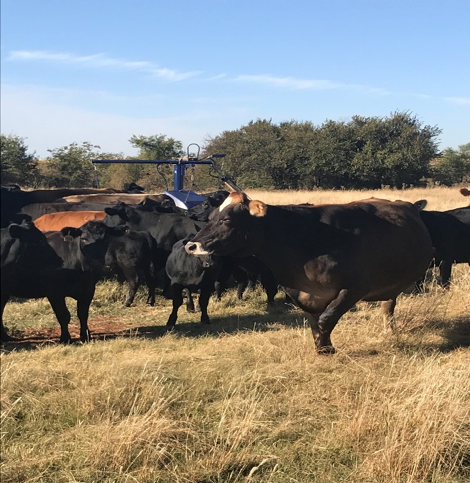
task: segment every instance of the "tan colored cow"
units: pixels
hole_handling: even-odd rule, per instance
[[[103,211],[84,211],[80,212],[61,212],[46,214],[36,219],[34,223],[37,228],[43,232],[50,231],[59,231],[63,228],[68,227],[73,227],[77,228],[92,220],[101,221],[106,217],[106,213]]]

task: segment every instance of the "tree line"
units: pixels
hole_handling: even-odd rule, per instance
[[[431,184],[453,185],[470,181],[470,143],[461,146],[457,149],[447,148],[440,153],[437,140],[442,131],[436,126],[423,125],[417,117],[407,112],[396,112],[387,117],[369,117],[355,116],[349,121],[326,121],[318,127],[310,122],[289,121],[278,123],[267,120],[252,121],[236,130],[227,131],[206,140],[202,156],[223,152],[227,156],[218,162],[218,168],[224,173],[232,176],[241,188],[276,189],[377,189],[385,186],[397,188]],[[92,166],[91,159],[125,159],[122,153],[103,153],[99,147],[88,142],[76,143],[50,150],[50,155],[40,160],[34,153],[30,154],[24,137],[1,134],[1,184],[14,183],[26,187],[81,187],[96,186],[97,180],[101,186],[121,188],[124,183],[133,181],[151,190],[161,191],[172,188],[172,167],[167,165],[116,164]],[[162,134],[151,136],[132,136],[129,141],[138,151],[137,159],[179,159],[185,154],[182,142]],[[220,188],[220,180],[211,176],[207,167],[198,166],[186,172],[185,187],[197,191]]]

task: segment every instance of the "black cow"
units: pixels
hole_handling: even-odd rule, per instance
[[[70,267],[82,268],[86,270],[92,270],[100,277],[105,266],[115,273],[123,274],[129,286],[128,295],[124,304],[127,308],[132,304],[139,286],[145,281],[148,287],[148,294],[147,303],[153,306],[155,302],[155,290],[156,284],[153,267],[153,263],[159,252],[152,237],[146,232],[137,232],[128,230],[124,228],[110,228],[101,222],[91,221],[78,228],[65,228],[58,232],[52,232],[48,237],[49,242]]]
[[[199,304],[201,311],[201,323],[206,324],[210,323],[207,309],[210,297],[214,290],[214,285],[220,274],[223,267],[223,259],[219,257],[195,257],[188,254],[185,250],[185,246],[193,235],[191,235],[175,243],[166,263],[166,272],[171,282],[171,293],[173,304],[173,309],[167,322],[167,327],[170,329],[174,327],[176,323],[178,310],[183,303],[183,290],[188,289],[188,308],[192,301],[191,293],[199,292]]]
[[[122,188],[123,192],[133,194],[139,194],[145,191],[145,187],[139,185],[134,182],[130,182],[132,183],[125,183]]]
[[[224,264],[224,270],[220,277],[216,282],[216,298],[219,298],[224,289],[224,284],[228,278],[227,269],[237,283],[237,299],[242,300],[245,289],[251,288],[259,281],[266,292],[267,296],[267,304],[268,308],[274,305],[274,299],[278,291],[278,283],[270,269],[256,257],[252,256],[248,257],[223,257],[229,259]]]
[[[359,301],[382,301],[384,317],[393,329],[392,318],[398,294],[416,282],[427,269],[432,257],[432,246],[429,234],[421,219],[418,208],[407,202],[371,199],[340,205],[323,205],[308,207],[284,206],[269,206],[260,201],[251,201],[243,193],[232,193],[214,214],[211,220],[185,247],[188,252],[197,256],[218,255],[248,256],[254,255],[266,264],[292,300],[304,310],[309,319],[317,349],[321,353],[334,353],[330,335],[340,317]]]
[[[80,321],[80,339],[84,342],[90,340],[90,333],[87,325],[89,309],[95,290],[95,283],[90,274],[79,270],[64,268],[62,260],[47,242],[45,235],[38,230],[32,222],[24,222],[20,224],[13,224],[1,229],[1,312],[2,320],[5,305],[12,296],[23,298],[38,298],[47,297],[58,320],[61,327],[60,341],[64,343],[70,342],[71,338],[68,328],[70,317],[65,301],[65,297],[71,297],[77,300],[77,314]],[[9,339],[1,320],[1,339],[4,341]]]
[[[421,218],[426,226],[430,235],[434,251],[434,264],[439,267],[439,274],[438,283],[445,288],[449,288],[450,284],[452,267],[453,263],[470,263],[470,207],[464,207],[442,212],[438,211],[420,211]],[[415,203],[421,210],[425,205],[425,201],[422,200]]]

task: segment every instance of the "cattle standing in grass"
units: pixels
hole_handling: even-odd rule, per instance
[[[47,234],[49,242],[70,268],[82,268],[86,270],[93,270],[99,278],[105,266],[115,273],[123,274],[128,284],[128,295],[123,305],[129,307],[133,303],[137,290],[144,281],[148,287],[148,294],[147,303],[153,306],[155,302],[155,290],[156,284],[153,267],[154,259],[160,255],[152,237],[147,232],[136,232],[125,229],[110,228],[100,221],[89,221],[80,228],[65,227],[59,232]]]
[[[91,220],[101,221],[106,217],[106,213],[103,211],[81,211],[77,212],[57,212],[43,215],[35,220],[34,222],[37,228],[42,231],[59,231],[63,228],[68,227],[79,227]]]
[[[457,263],[470,263],[470,207],[464,207],[442,212],[438,211],[421,211],[420,215],[430,235],[434,251],[434,264],[439,267],[439,276],[438,283],[445,288],[449,288],[451,279],[452,264]],[[422,200],[415,203],[419,208],[424,208],[426,202]]]
[[[201,323],[206,324],[210,323],[210,321],[207,310],[211,294],[214,292],[214,285],[220,274],[223,264],[223,260],[218,257],[194,257],[188,254],[185,250],[185,246],[191,236],[175,243],[166,263],[166,272],[171,282],[171,292],[173,304],[173,309],[167,322],[167,327],[171,329],[175,326],[179,307],[183,304],[183,289],[189,290],[188,299],[188,308],[192,301],[191,294],[199,291],[199,304],[201,311]]]
[[[38,298],[47,297],[61,326],[60,342],[67,343],[71,341],[68,325],[70,320],[70,315],[65,302],[65,297],[71,297],[77,300],[77,312],[80,323],[80,339],[85,342],[91,338],[87,323],[90,305],[94,294],[95,284],[93,277],[88,273],[78,270],[64,268],[62,260],[47,242],[45,235],[38,230],[32,223],[24,222],[20,225],[12,224],[1,230],[1,311],[2,319],[5,305],[12,296],[23,298]],[[1,321],[1,339],[4,341],[9,339]]]
[[[210,222],[185,247],[188,253],[200,256],[214,255],[255,256],[266,264],[289,296],[308,316],[317,349],[321,353],[334,353],[330,335],[341,316],[359,301],[382,301],[383,316],[391,326],[397,295],[419,279],[428,267],[432,257],[432,244],[427,230],[420,217],[418,209],[412,203],[372,199],[341,205],[322,205],[310,207],[282,206],[269,206],[260,201],[249,201],[245,194],[232,193],[214,214]]]

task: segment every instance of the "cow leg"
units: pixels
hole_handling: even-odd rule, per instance
[[[393,333],[395,330],[395,323],[394,312],[396,305],[396,298],[381,302],[381,304],[384,326],[384,331],[386,332]]]
[[[257,275],[253,274],[248,274],[248,277],[247,290],[253,290],[256,285],[257,279]]]
[[[201,323],[204,324],[210,324],[210,321],[207,310],[208,309],[208,305],[212,291],[213,291],[213,287],[204,287],[200,289],[199,303],[201,310]]]
[[[94,289],[91,296],[81,297],[77,300],[77,313],[80,323],[80,340],[83,342],[89,342],[91,339],[91,335],[87,323],[88,322],[89,310],[94,293]]]
[[[66,305],[65,297],[47,297],[59,323],[61,327],[61,332],[60,343],[71,343],[71,337],[68,328],[69,323],[71,318],[70,313]]]
[[[440,284],[443,288],[447,289],[450,287],[450,283],[452,267],[452,260],[446,259],[444,260],[443,260],[439,266]]]
[[[130,267],[123,267],[123,272],[126,279],[128,283],[128,294],[126,300],[124,304],[127,308],[131,306],[135,298],[136,293],[141,282],[141,277],[138,270]]]
[[[171,286],[172,296],[173,308],[166,325],[167,329],[171,330],[175,326],[179,307],[183,304],[183,286],[176,284]]]
[[[1,294],[1,305],[0,310],[1,308],[0,317],[0,340],[1,342],[5,342],[13,339],[9,336],[6,331],[3,322],[3,317],[4,309],[10,297],[8,294]]]
[[[238,266],[234,266],[233,269],[233,276],[237,284],[237,297],[240,301],[241,300],[243,299],[243,295],[248,285],[249,281],[248,273],[244,270]]]
[[[166,271],[163,271],[163,287],[162,294],[165,298],[170,299],[172,298],[172,290],[171,281],[167,274],[166,275]]]
[[[187,312],[191,313],[196,312],[196,309],[194,304],[194,300],[192,294],[190,290],[186,288],[184,288],[182,292],[183,292],[183,297],[186,297],[187,303],[186,301],[186,306]]]
[[[339,320],[347,311],[353,307],[360,298],[356,293],[352,293],[350,290],[342,289],[334,300],[330,302],[318,319],[318,332],[317,334],[312,325],[312,330],[315,340],[315,342],[318,353],[323,354],[332,354],[336,352],[331,342],[331,333]]]
[[[268,273],[262,273],[260,279],[262,285],[266,292],[267,296],[267,306],[268,308],[274,305],[274,299],[276,295],[278,290],[278,286],[277,282],[272,274]]]
[[[229,260],[225,260],[217,279],[214,284],[214,301],[219,301],[223,293],[227,287],[228,281],[232,273],[233,266],[233,262]]]
[[[218,280],[214,283],[214,292],[213,297],[214,301],[220,301],[222,294],[224,291],[224,287],[222,281]]]
[[[155,304],[156,281],[156,280],[149,266],[145,270],[145,278],[148,288],[148,295],[146,303],[149,305],[154,306]]]

